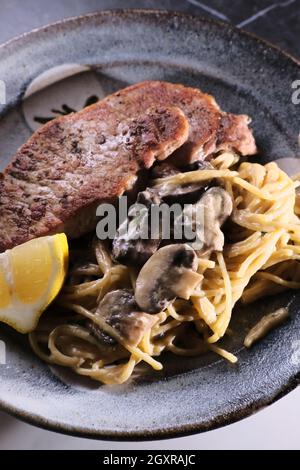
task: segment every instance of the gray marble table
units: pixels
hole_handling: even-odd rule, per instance
[[[300,57],[300,0],[185,0],[73,0],[0,0],[0,43],[16,35],[51,22],[67,17],[74,16],[103,9],[126,8],[156,8],[183,11],[229,22],[256,34],[276,44],[296,56]]]
[[[124,8],[151,8],[170,9],[192,13],[232,23],[264,38],[282,48],[299,59],[300,55],[300,0],[164,0],[158,1],[146,0],[22,0],[0,0],[0,43],[29,30],[60,19],[103,9]],[[148,449],[300,449],[299,419],[300,415],[300,390],[299,388],[266,409],[242,421],[220,429],[199,435],[177,439],[144,443],[122,443],[95,441],[65,436],[42,430],[21,422],[3,413],[0,413],[0,449]]]

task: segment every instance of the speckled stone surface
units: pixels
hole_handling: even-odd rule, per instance
[[[156,8],[188,12],[214,19],[225,21],[259,35],[283,48],[296,56],[300,57],[300,0],[185,0],[77,0],[73,2],[67,2],[59,0],[53,0],[49,2],[45,0],[1,0],[1,14],[0,43],[18,34],[63,18],[106,9],[125,8]]]
[[[100,14],[61,23],[26,36],[0,49],[1,78],[8,83],[8,104],[0,108],[1,123],[0,130],[1,149],[0,158],[3,164],[24,138],[25,127],[20,116],[20,98],[33,78],[53,66],[68,63],[86,64],[96,66],[99,79],[109,81],[112,89],[143,79],[163,79],[199,87],[215,95],[224,109],[234,112],[246,112],[252,116],[255,135],[266,160],[281,158],[299,158],[298,136],[299,128],[299,110],[291,101],[291,84],[299,75],[299,64],[255,39],[229,27],[195,18],[159,13],[136,13]],[[240,334],[226,340],[225,346],[238,355],[239,364],[234,366],[210,356],[187,362],[166,360],[166,374],[114,388],[104,386],[88,391],[65,385],[43,364],[32,355],[26,343],[22,343],[9,329],[1,327],[0,336],[7,344],[7,365],[0,369],[0,402],[2,407],[29,421],[55,430],[103,438],[156,438],[207,430],[239,419],[274,400],[298,384],[300,365],[295,349],[299,337],[300,321],[298,313],[299,297],[289,293],[269,301],[280,305],[290,305],[291,320],[281,328],[273,332],[251,351],[245,351],[242,347],[243,334],[270,305],[266,301],[235,317],[231,327]]]

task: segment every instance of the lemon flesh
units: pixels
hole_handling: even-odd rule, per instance
[[[61,289],[66,275],[68,263],[68,245],[65,233],[43,237],[31,240],[0,255],[0,321],[8,324],[21,333],[27,333],[34,330],[42,313],[45,309],[53,300]]]

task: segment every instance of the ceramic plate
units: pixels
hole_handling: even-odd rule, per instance
[[[16,150],[38,126],[55,116],[79,109],[126,85],[147,79],[166,80],[200,88],[214,95],[224,110],[236,113],[246,113],[253,117],[253,128],[260,150],[259,160],[267,161],[278,159],[280,164],[297,167],[300,155],[298,140],[300,106],[292,103],[292,84],[299,76],[299,64],[272,46],[227,25],[180,14],[157,11],[121,11],[100,13],[63,21],[22,36],[0,47],[1,100],[7,103],[0,105],[0,160],[3,167]],[[118,387],[103,386],[87,381],[82,382],[58,368],[51,369],[32,354],[25,339],[3,326],[0,330],[2,366],[0,364],[0,404],[3,409],[25,420],[48,429],[84,436],[114,439],[153,439],[204,431],[235,421],[272,402],[295,387],[299,378],[300,364],[300,296],[289,292],[235,312],[231,325],[232,334],[223,341],[224,346],[238,356],[239,363],[233,366],[211,354],[195,359],[181,359],[164,356],[165,370],[157,375],[149,374]],[[250,350],[245,350],[242,345],[245,334],[263,313],[274,307],[289,305],[291,319]]]

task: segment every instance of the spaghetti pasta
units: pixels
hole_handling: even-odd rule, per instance
[[[252,302],[262,296],[276,293],[288,288],[300,289],[300,222],[297,215],[300,211],[299,202],[296,198],[297,179],[292,179],[273,162],[263,165],[246,162],[239,164],[239,156],[227,151],[218,153],[212,161],[214,169],[191,171],[153,181],[155,188],[175,187],[179,184],[199,183],[214,178],[226,189],[232,200],[233,211],[226,229],[224,252],[212,252],[209,257],[199,257],[198,273],[203,275],[203,280],[188,300],[176,299],[162,311],[153,315],[154,323],[137,346],[130,345],[100,316],[94,315],[97,305],[107,292],[121,288],[135,288],[136,272],[128,267],[113,262],[109,250],[99,241],[93,242],[89,262],[84,261],[86,249],[73,257],[80,261],[72,267],[69,274],[69,283],[65,285],[54,306],[41,320],[39,326],[30,336],[31,345],[36,354],[46,361],[72,368],[76,372],[107,384],[121,384],[131,377],[136,366],[141,363],[146,363],[155,370],[161,369],[163,365],[154,358],[166,350],[178,355],[189,356],[201,354],[209,350],[218,354],[233,363],[237,360],[235,356],[214,344],[226,334],[234,306],[239,301]],[[114,346],[105,351],[87,327],[87,320],[99,326],[104,333],[114,340]],[[57,314],[57,309],[62,309],[63,315]]]

